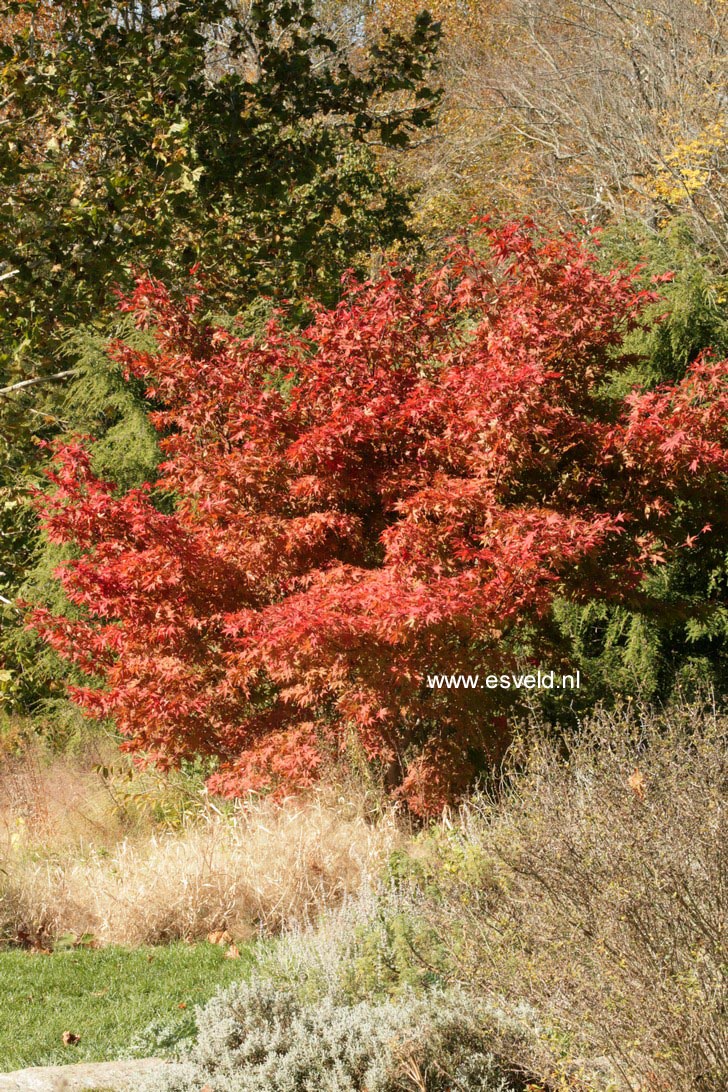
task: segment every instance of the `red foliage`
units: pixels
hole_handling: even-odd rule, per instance
[[[550,667],[558,661],[551,610],[555,596],[630,603],[649,569],[698,533],[726,501],[728,363],[702,359],[677,386],[631,395],[621,407],[599,395],[604,376],[626,364],[619,345],[656,295],[638,288],[633,274],[597,272],[592,251],[570,237],[541,240],[529,223],[484,230],[488,255],[461,248],[421,283],[406,271],[388,270],[374,283],[351,286],[338,308],[317,311],[309,328],[296,337],[272,322],[262,345],[196,322],[193,303],[177,308],[161,285],[144,278],[123,306],[156,331],[158,350],[150,355],[115,346],[126,372],[146,381],[165,458],[157,487],[178,498],[173,515],[158,511],[151,487],[120,495],[92,474],[87,446],[78,441],[58,450],[53,491],[37,500],[51,539],[76,544],[81,554],[58,572],[70,600],[85,609],[83,622],[34,611],[33,624],[55,647],[101,683],[74,690],[74,697],[91,715],[114,716],[130,748],[169,763],[200,751],[221,758],[212,786],[227,792],[308,784],[329,755],[355,734],[368,755],[388,765],[393,785],[422,814],[452,798],[502,743],[505,694],[489,690],[430,690],[425,674],[508,670],[527,640]]]

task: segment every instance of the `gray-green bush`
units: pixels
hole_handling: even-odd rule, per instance
[[[421,999],[410,996],[394,1001],[348,1005],[327,997],[313,1003],[302,1003],[295,994],[258,977],[222,992],[197,1013],[198,1039],[182,1061],[151,1077],[143,1092],[190,1092],[204,1087],[213,1092],[426,1092],[506,1092],[517,1087],[516,1077],[505,1074],[492,1050],[503,1034],[489,1017],[459,993],[433,993]]]

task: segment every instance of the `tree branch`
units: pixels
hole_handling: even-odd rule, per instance
[[[0,395],[7,395],[19,390],[38,384],[59,380],[78,374],[79,370],[77,367],[47,376],[36,377],[16,383],[6,387],[0,388]]]

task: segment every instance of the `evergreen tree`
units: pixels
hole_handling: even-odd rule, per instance
[[[718,695],[728,693],[728,546],[722,534],[703,535],[652,576],[646,586],[643,605],[629,608],[593,601],[584,605],[560,603],[556,612],[561,628],[588,685],[581,695],[586,703],[621,695],[664,700],[678,686],[689,689],[711,685]],[[705,253],[685,220],[675,220],[656,233],[621,223],[605,233],[602,260],[606,269],[616,262],[632,266],[642,261],[644,285],[660,281],[660,299],[651,309],[650,321],[626,340],[625,349],[634,357],[632,366],[612,375],[602,391],[610,401],[625,397],[633,387],[653,388],[663,383],[680,381],[697,358],[707,350],[719,359],[728,356],[728,279],[719,260]]]

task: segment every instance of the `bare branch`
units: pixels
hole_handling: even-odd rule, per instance
[[[8,395],[31,386],[64,379],[71,376],[78,374],[79,370],[77,367],[47,376],[36,377],[13,384],[0,389],[0,395]]]

